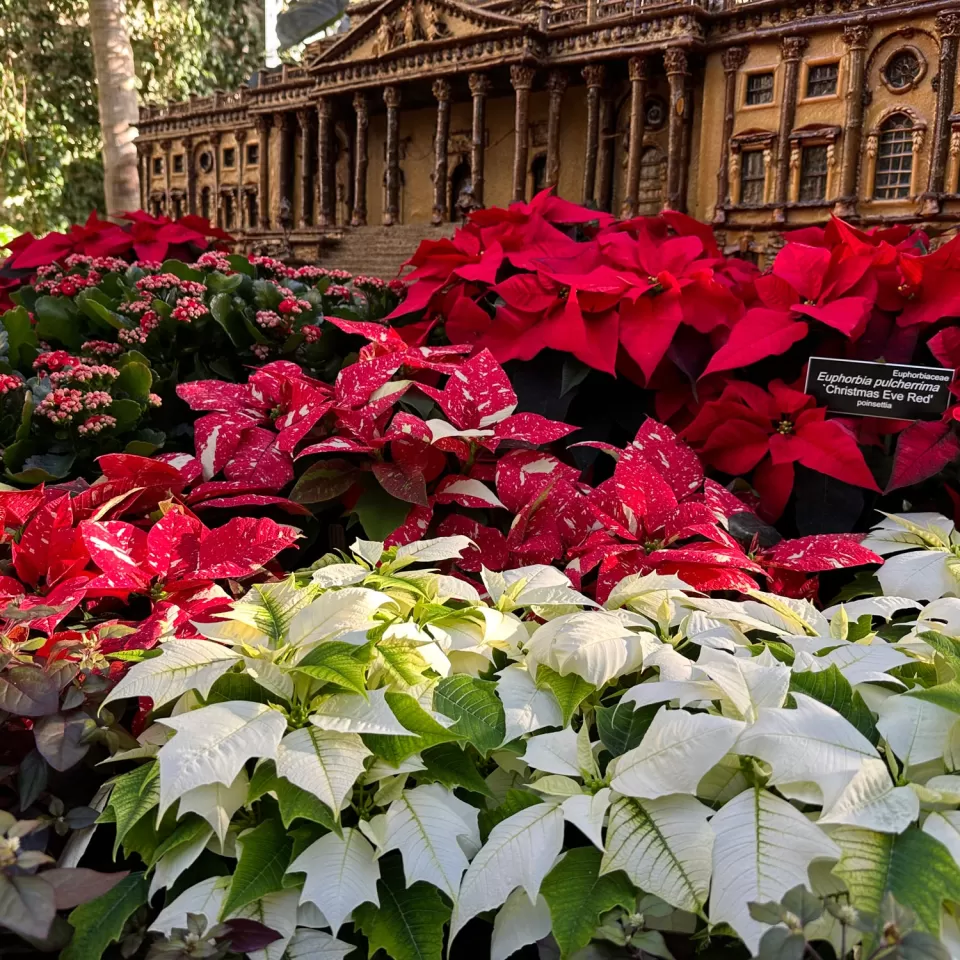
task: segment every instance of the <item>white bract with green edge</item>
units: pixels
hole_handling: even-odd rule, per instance
[[[141,736],[140,765],[117,777],[102,820],[115,822],[119,846],[144,858],[154,907],[166,901],[152,928],[158,935],[248,918],[279,934],[251,956],[274,960],[322,947],[332,956],[350,946],[336,937],[349,927],[395,960],[422,960],[470,950],[469,924],[493,922],[492,956],[498,960],[551,931],[564,959],[598,938],[668,958],[667,934],[709,927],[714,935],[738,937],[755,954],[774,915],[751,904],[779,904],[799,886],[830,907],[807,933],[850,951],[890,901],[912,912],[919,930],[949,941],[958,927],[949,910],[960,893],[960,599],[945,596],[925,605],[910,594],[862,598],[821,612],[808,602],[757,592],[743,602],[703,597],[674,577],[638,574],[622,581],[599,610],[552,567],[483,573],[486,602],[473,585],[426,567],[458,555],[469,541],[447,537],[395,549],[364,541],[307,574],[255,588],[214,622],[197,624],[197,639],[167,639],[158,655],[133,666],[110,698],[153,697],[155,723]]]

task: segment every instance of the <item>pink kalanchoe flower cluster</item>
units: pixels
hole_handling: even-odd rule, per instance
[[[98,414],[91,417],[78,427],[78,432],[81,436],[96,435],[107,429],[110,429],[116,426],[117,421],[114,417],[104,414]]]
[[[118,340],[122,343],[128,345],[141,345],[147,342],[148,336],[148,332],[138,328],[126,329],[118,331]]]
[[[72,421],[75,415],[82,412],[84,408],[84,395],[80,390],[69,388],[59,388],[51,391],[40,403],[35,410],[37,415],[46,417],[54,423],[64,423]]]
[[[118,305],[117,310],[122,313],[127,313],[136,316],[144,313],[152,309],[152,299],[148,297],[145,299],[124,302]]]
[[[407,284],[402,278],[394,278],[388,282],[388,288],[390,291],[403,299],[406,295],[407,291]]]
[[[142,293],[160,293],[173,289],[188,297],[202,297],[206,291],[205,285],[196,281],[183,280],[170,273],[164,273],[144,277],[137,281],[135,285],[138,291]]]
[[[64,261],[65,266],[69,269],[74,269],[78,267],[89,267],[93,265],[93,259],[91,256],[75,253],[67,256]]]
[[[294,275],[294,270],[286,265],[282,261],[266,256],[260,256],[250,255],[247,260],[253,265],[262,268],[282,277],[290,277]]]
[[[60,265],[56,263],[42,265],[36,269],[36,277],[39,279],[45,279],[54,276],[59,276],[62,272]]]
[[[157,327],[160,323],[160,317],[152,310],[143,314],[139,322],[140,330],[144,333],[145,337]]]
[[[304,265],[294,270],[293,275],[297,280],[318,280],[329,276],[329,271],[325,268],[314,265]]]
[[[323,332],[319,326],[308,324],[301,327],[301,332],[304,336],[306,343],[316,343],[322,338]]]
[[[177,305],[173,310],[171,315],[174,320],[185,323],[189,323],[202,317],[209,312],[207,306],[200,300],[190,297],[185,297],[178,301]]]
[[[353,281],[354,288],[372,291],[382,291],[387,289],[387,282],[380,278],[371,276],[356,276]]]
[[[286,325],[286,321],[275,311],[267,310],[261,310],[256,313],[256,321],[257,325],[266,330],[277,329]]]
[[[266,344],[255,344],[251,346],[251,351],[257,359],[265,360],[271,354],[271,347]]]
[[[328,271],[328,276],[334,281],[342,283],[348,283],[353,279],[353,275],[348,271],[340,269],[332,269]]]
[[[150,407],[158,408],[162,406],[162,398],[158,394],[154,393],[150,393],[147,398],[147,402]]]
[[[104,364],[89,364],[78,362],[74,366],[65,368],[50,375],[51,382],[58,385],[71,381],[82,383],[89,383],[96,379],[111,381],[116,379],[120,372],[114,367]]]
[[[19,378],[12,374],[0,373],[0,395],[5,395],[11,391],[19,389],[23,386],[23,382]]]
[[[133,264],[144,271],[150,272],[148,271],[159,272],[162,268],[162,263],[158,261],[140,260]]]
[[[128,266],[127,262],[119,258],[107,256],[94,258],[92,265],[94,269],[106,272],[125,272]]]
[[[296,299],[293,295],[282,300],[277,307],[277,311],[281,314],[289,314],[298,315],[306,310],[312,309],[308,301]]]
[[[348,300],[353,297],[353,292],[347,287],[342,285],[334,284],[327,288],[325,294],[327,297],[347,299]]]
[[[229,262],[225,256],[214,251],[209,251],[200,255],[195,264],[195,267],[213,269],[225,273],[232,272],[232,268]]]
[[[75,366],[82,361],[72,355],[67,351],[61,349],[40,353],[33,362],[33,369],[46,371],[51,373]]]
[[[94,411],[98,409],[108,408],[112,404],[113,400],[112,396],[107,391],[93,391],[85,395],[84,400],[84,407],[89,411]]]
[[[95,286],[101,279],[100,274],[92,270],[87,276],[76,274],[71,274],[64,277],[57,283],[52,286],[51,291],[54,295],[60,295],[68,297],[73,297],[81,290],[86,288]]]
[[[90,354],[98,356],[115,356],[123,352],[122,346],[118,343],[100,340],[92,340],[82,343],[81,352],[85,354]]]

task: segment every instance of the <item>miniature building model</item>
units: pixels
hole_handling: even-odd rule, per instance
[[[308,260],[337,238],[379,225],[419,225],[419,234],[440,233],[475,207],[508,204],[553,186],[560,196],[626,216],[674,209],[713,223],[728,251],[762,260],[778,247],[783,230],[826,221],[831,211],[861,224],[924,223],[934,237],[948,235],[960,224],[960,111],[957,64],[960,24],[958,0],[488,0],[366,0],[349,7],[350,30],[308,47],[301,64],[265,72],[243,90],[141,109],[139,141],[143,206],[156,213],[201,213],[233,232],[246,250],[280,248]]]

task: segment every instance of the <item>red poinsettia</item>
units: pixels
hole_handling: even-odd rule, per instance
[[[816,399],[776,379],[769,386],[769,391],[749,383],[737,381],[728,384],[718,399],[705,403],[696,418],[683,433],[708,463],[725,473],[740,477],[753,471],[753,484],[761,496],[761,516],[773,521],[782,514],[793,488],[795,463],[845,482],[873,490],[879,489],[850,428],[840,420],[826,420],[826,408],[816,407]]]

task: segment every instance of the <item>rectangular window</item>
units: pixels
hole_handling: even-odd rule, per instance
[[[799,198],[802,201],[817,201],[826,199],[827,175],[827,146],[809,146],[802,149],[801,162]]]
[[[759,205],[764,203],[765,183],[765,168],[763,150],[758,150],[742,152],[742,160],[740,180],[740,203],[746,205]]]
[[[909,197],[912,175],[913,150],[912,129],[903,125],[891,123],[889,127],[880,137],[875,176],[874,194],[877,199],[897,199]]]
[[[811,65],[808,70],[806,97],[811,98],[830,96],[837,94],[839,64],[835,62],[826,64]]]
[[[225,169],[231,169],[235,167],[236,163],[236,152],[235,148],[230,147],[224,148],[223,155],[223,165]]]
[[[747,74],[746,83],[746,105],[759,105],[772,103],[774,98],[774,72]]]
[[[183,173],[184,169],[184,154],[178,154],[173,156],[173,173]]]
[[[158,175],[162,174],[163,170],[163,162],[162,157],[153,157],[153,164],[152,169],[154,175]]]
[[[246,145],[246,161],[247,165],[257,165],[259,161],[259,145],[254,143]]]

